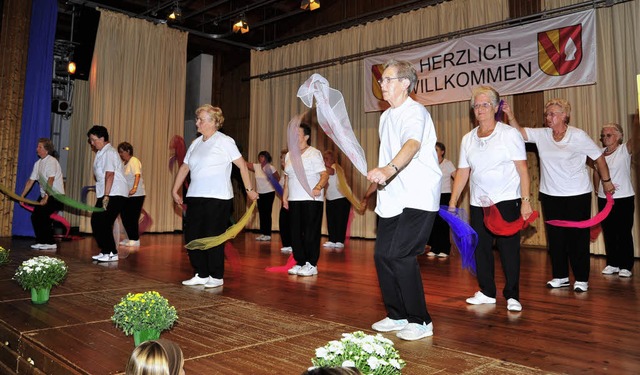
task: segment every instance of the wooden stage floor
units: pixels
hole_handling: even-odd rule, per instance
[[[122,374],[134,341],[114,327],[110,320],[114,305],[128,292],[158,291],[178,308],[179,320],[174,328],[161,336],[178,342],[185,353],[187,374],[298,374],[311,365],[314,349],[340,337],[340,333],[361,330],[371,333],[370,324],[385,316],[373,263],[373,240],[352,239],[341,253],[322,249],[317,276],[306,278],[264,271],[264,267],[284,264],[289,256],[281,254],[278,233],[274,234],[271,242],[256,242],[254,233],[244,232],[231,242],[239,255],[237,259],[228,259],[223,288],[205,290],[201,287],[184,287],[179,282],[193,275],[179,234],[146,234],[141,239],[142,246],[117,263],[99,264],[91,262],[91,256],[98,252],[91,237],[61,243],[56,252],[31,250],[32,239],[0,238],[0,246],[11,249],[12,263],[0,268],[0,374]],[[599,274],[605,263],[604,257],[592,256],[589,292],[576,294],[572,289],[549,290],[544,286],[551,273],[546,251],[523,248],[520,286],[523,311],[518,313],[507,312],[505,299],[499,294],[496,306],[469,306],[464,301],[478,289],[474,276],[461,269],[458,253],[445,260],[420,257],[428,308],[434,323],[434,337],[407,343],[389,334],[407,365],[403,374],[541,374],[545,373],[592,374],[640,374],[640,312],[638,275],[627,279]],[[41,254],[58,256],[68,263],[70,272],[66,282],[53,289],[49,304],[37,306],[30,303],[29,294],[10,278],[22,260]],[[501,290],[504,280],[497,260],[497,287]]]

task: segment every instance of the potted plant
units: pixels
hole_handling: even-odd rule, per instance
[[[163,297],[156,291],[146,291],[148,292],[134,294],[130,293],[123,297],[119,303],[114,306],[114,314],[111,319],[118,328],[122,329],[125,335],[134,335],[134,342],[136,346],[145,341],[150,340],[158,339],[161,332],[165,330],[170,329],[178,318],[175,307],[171,306],[168,300]]]
[[[355,367],[364,374],[373,374],[377,375],[388,374],[400,374],[405,363],[400,357],[392,341],[379,334],[374,336],[366,334],[361,331],[350,333],[346,333],[342,334],[343,338],[339,341],[331,341],[325,346],[316,349],[316,357],[312,359],[313,365],[317,367]]]
[[[38,256],[25,261],[19,266],[13,278],[26,290],[31,290],[32,303],[37,304],[41,304],[45,303],[49,300],[50,290],[54,285],[58,285],[63,281],[67,274],[68,270],[67,266],[63,260],[47,256]]]
[[[10,257],[9,258],[10,250],[8,249],[3,248],[5,247],[0,246],[0,266],[4,265],[8,263],[9,263]]]

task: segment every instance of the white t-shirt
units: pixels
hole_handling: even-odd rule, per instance
[[[447,159],[443,159],[442,163],[439,164],[442,173],[441,184],[441,194],[448,193],[452,193],[452,175],[456,170],[455,166],[451,161]]]
[[[328,182],[326,188],[326,200],[334,200],[346,197],[338,190],[338,182],[337,171],[333,175],[329,175]],[[333,164],[332,167],[335,171],[335,164]]]
[[[193,197],[214,198],[227,200],[233,198],[233,190],[230,176],[232,171],[232,162],[242,157],[233,139],[217,130],[207,141],[203,141],[203,135],[193,141],[188,150],[183,162],[189,166],[191,179],[187,193],[187,197]]]
[[[540,192],[553,196],[574,196],[593,192],[592,181],[586,165],[587,157],[595,160],[602,155],[602,151],[589,136],[585,131],[569,125],[564,137],[559,143],[554,140],[551,128],[525,128],[528,141],[536,144],[540,158],[541,177]]]
[[[38,181],[40,184],[41,180],[47,181],[50,177],[54,177],[54,179],[52,187],[54,191],[61,194],[65,193],[63,180],[63,176],[61,171],[61,167],[57,159],[50,155],[48,155],[44,158],[36,161],[30,177],[31,180]],[[40,195],[42,198],[46,193],[45,189],[40,185]]]
[[[406,167],[401,170],[384,186],[380,186],[377,195],[377,204],[375,212],[381,217],[387,218],[399,215],[406,208],[437,212],[439,207],[441,178],[442,174],[439,165],[435,147],[436,137],[434,125],[430,115],[426,108],[409,97],[403,104],[396,108],[389,108],[381,115],[379,128],[380,146],[378,166],[383,168],[395,157],[405,143],[412,139],[421,143],[420,149]]]
[[[135,175],[139,174],[140,178],[136,192],[131,196],[134,197],[145,196],[145,187],[144,182],[142,176],[142,167],[141,162],[137,158],[132,156],[127,164],[124,165],[124,173],[128,188],[130,191],[133,187],[135,182]]]
[[[619,145],[615,151],[609,155],[604,155],[609,169],[611,181],[613,182],[616,189],[613,198],[623,198],[633,196],[635,195],[631,179],[631,157],[626,144]],[[602,183],[600,183],[598,187],[598,197],[602,198],[606,197],[604,192]]]
[[[320,174],[326,170],[322,154],[319,150],[313,147],[308,147],[301,156],[304,169],[307,179],[309,185],[312,189],[320,180]],[[288,177],[288,201],[312,201],[316,200],[320,201],[324,201],[324,192],[321,188],[321,194],[317,197],[312,197],[306,192],[297,178],[290,159],[290,153],[287,153],[285,157],[285,173]]]
[[[462,138],[458,168],[470,168],[470,205],[478,207],[487,206],[481,201],[487,197],[494,203],[521,198],[520,185],[520,177],[513,161],[526,160],[526,153],[524,141],[519,131],[498,121],[493,131],[488,137],[477,137],[478,127],[473,129]]]
[[[113,182],[109,194],[111,196],[122,196],[127,197],[129,190],[124,175],[124,171],[123,164],[116,150],[112,147],[110,143],[106,143],[102,149],[97,152],[95,158],[93,166],[94,175],[96,180],[96,197],[101,199],[105,194],[105,172],[113,172],[114,174]]]
[[[259,194],[263,194],[268,193],[276,191],[273,186],[270,182],[266,174],[262,168],[261,164],[257,163],[254,163],[253,166],[255,174],[256,186],[256,192]],[[266,164],[265,167],[270,169],[272,174],[276,172],[276,169],[270,164]]]

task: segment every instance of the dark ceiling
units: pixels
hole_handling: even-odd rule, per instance
[[[59,14],[56,39],[70,41],[73,22],[73,39],[76,60],[86,60],[90,63],[99,17],[96,7],[116,11],[155,22],[166,23],[170,26],[189,32],[188,60],[200,54],[225,55],[224,64],[227,68],[249,61],[250,50],[265,50],[332,32],[397,14],[443,2],[445,0],[320,0],[320,8],[312,11],[301,9],[301,0],[114,0],[58,0]],[[243,16],[249,26],[249,31],[245,34],[232,32],[232,25]],[[177,5],[182,15],[173,21],[167,18]]]

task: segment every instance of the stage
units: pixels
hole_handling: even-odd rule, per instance
[[[281,253],[278,233],[273,234],[271,242],[257,242],[255,233],[244,232],[231,242],[238,257],[228,257],[223,288],[184,287],[179,282],[193,275],[179,234],[144,234],[141,239],[142,246],[115,263],[93,263],[90,257],[98,252],[92,237],[60,242],[56,251],[37,251],[30,249],[31,239],[0,238],[0,245],[11,250],[11,263],[0,268],[0,374],[121,374],[134,347],[132,337],[124,335],[110,320],[114,306],[125,294],[156,290],[177,308],[179,319],[172,330],[163,332],[161,337],[175,341],[184,349],[186,374],[299,374],[310,366],[315,349],[340,338],[342,333],[360,330],[371,333],[370,325],[385,316],[373,263],[373,240],[351,239],[343,251],[322,249],[316,277],[302,277],[264,271],[266,267],[286,264],[288,256]],[[505,299],[500,294],[496,306],[469,306],[464,301],[478,289],[474,276],[460,267],[460,258],[456,252],[448,259],[420,257],[428,308],[434,323],[434,337],[412,342],[401,341],[392,334],[383,334],[391,339],[407,364],[402,374],[513,374],[586,373],[634,374],[640,372],[638,275],[627,279],[599,274],[605,264],[605,258],[593,256],[589,292],[576,294],[572,289],[549,290],[544,286],[551,273],[546,251],[538,249],[523,249],[520,286],[523,311],[518,313],[507,312]],[[11,279],[18,264],[36,255],[56,256],[68,263],[69,273],[63,284],[52,289],[50,301],[44,305],[32,305],[29,294]],[[498,291],[504,284],[498,259],[496,269]]]

